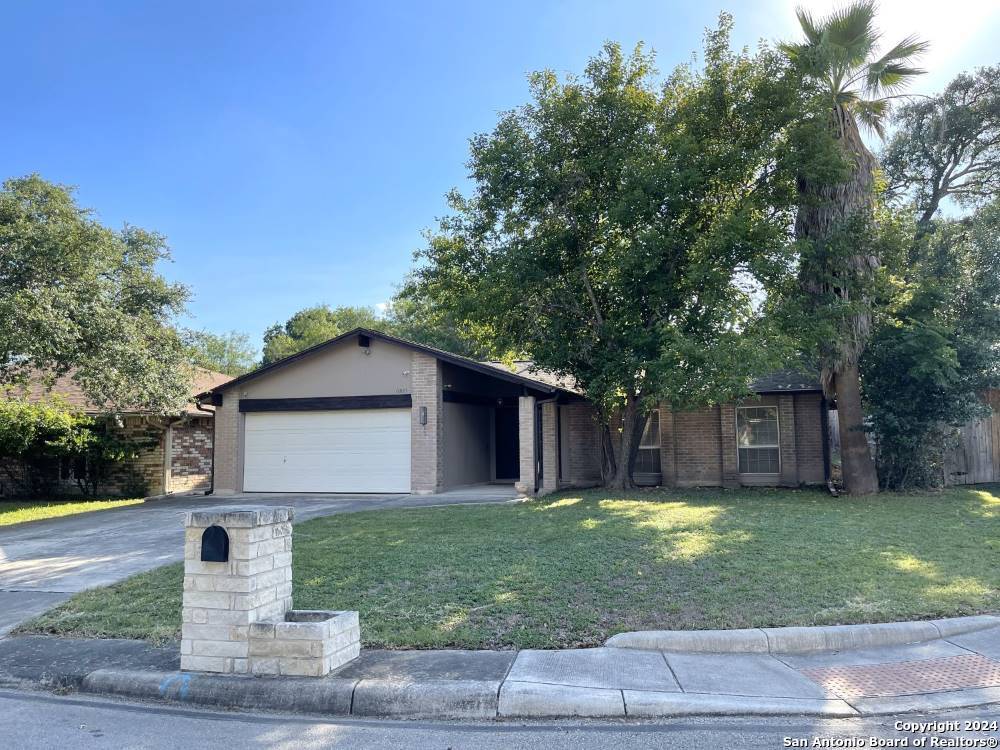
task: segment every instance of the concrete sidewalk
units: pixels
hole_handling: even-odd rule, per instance
[[[341,715],[449,719],[568,717],[661,717],[703,715],[805,715],[821,717],[869,716],[1000,703],[1000,629],[998,625],[919,643],[808,653],[715,653],[604,648],[552,651],[363,651],[360,658],[325,678],[278,678],[180,673],[176,646],[158,648],[136,641],[58,639],[34,636],[0,641],[0,683],[12,686],[56,686],[90,692],[252,710],[274,710]]]

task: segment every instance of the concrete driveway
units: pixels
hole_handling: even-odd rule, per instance
[[[386,510],[439,505],[514,502],[518,497],[511,488],[500,486],[476,486],[428,496],[391,495],[373,496],[274,494],[253,494],[238,496],[187,496],[149,501],[143,505],[82,514],[0,528],[0,639],[19,623],[46,610],[84,589],[111,584],[140,572],[182,559],[184,536],[181,517],[186,511],[228,505],[293,505],[296,522],[321,516],[367,510]]]

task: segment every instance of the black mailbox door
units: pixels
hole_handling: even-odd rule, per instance
[[[222,527],[213,525],[207,528],[204,532],[202,537],[201,556],[201,561],[210,562],[227,562],[229,554],[229,538],[227,532]]]

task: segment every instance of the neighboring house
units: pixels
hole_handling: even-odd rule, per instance
[[[116,416],[123,432],[136,437],[147,438],[151,445],[136,461],[115,469],[109,483],[100,490],[112,494],[131,492],[136,484],[143,485],[148,495],[205,492],[211,490],[214,416],[211,409],[199,410],[193,400],[178,414],[166,416],[144,413],[125,413]],[[9,396],[36,401],[56,396],[70,406],[95,416],[108,413],[90,402],[79,386],[69,375],[57,378],[50,386],[40,378],[32,379],[27,386],[8,389]],[[53,481],[67,492],[77,491],[76,472],[86,471],[86,467],[65,461],[53,466]],[[192,396],[225,383],[232,376],[197,368],[192,385]],[[0,494],[15,495],[21,489],[5,472],[0,477]]]
[[[431,493],[466,485],[509,482],[526,493],[546,493],[562,487],[592,486],[600,482],[600,436],[593,406],[569,383],[532,370],[522,362],[513,371],[495,363],[483,363],[367,329],[359,328],[199,394],[200,402],[216,408],[215,492],[254,492]],[[662,407],[652,413],[639,452],[635,476],[643,483],[676,486],[800,485],[825,482],[825,405],[818,382],[785,373],[755,382],[756,399],[694,411],[674,412]]]

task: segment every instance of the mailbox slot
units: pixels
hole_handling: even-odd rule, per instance
[[[229,557],[229,537],[227,532],[220,526],[213,525],[206,528],[202,536],[201,555],[201,561],[206,562],[227,562]]]

